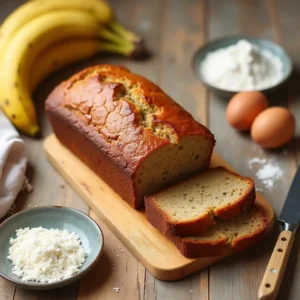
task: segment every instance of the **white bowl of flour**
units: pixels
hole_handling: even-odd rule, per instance
[[[228,37],[213,41],[204,46],[196,53],[194,61],[195,65],[195,70],[202,82],[206,85],[222,98],[231,98],[236,92],[247,91],[260,91],[265,93],[269,93],[282,85],[290,77],[292,70],[292,63],[290,57],[282,47],[275,43],[268,40],[248,37]]]

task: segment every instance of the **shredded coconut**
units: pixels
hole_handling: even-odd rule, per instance
[[[22,281],[37,281],[43,283],[54,282],[68,278],[77,273],[84,262],[87,256],[81,244],[80,238],[74,232],[70,233],[68,230],[48,229],[39,227],[35,228],[26,228],[16,230],[16,238],[11,238],[8,259],[12,261],[13,264],[12,273],[22,278]]]
[[[204,59],[200,67],[200,70],[204,80],[208,83],[216,87],[231,91],[259,90],[271,87],[277,84],[283,78],[283,65],[280,59],[269,51],[260,49],[259,47],[245,40],[239,40],[237,44],[208,53]]]
[[[258,179],[264,184],[265,188],[269,189],[270,190],[273,188],[275,181],[281,178],[283,174],[283,172],[279,165],[272,159],[266,160],[268,159],[252,158],[248,163],[250,169],[253,169],[254,164],[255,165],[259,167],[257,170],[256,175],[257,179]]]

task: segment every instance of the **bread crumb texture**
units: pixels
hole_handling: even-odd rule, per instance
[[[193,220],[202,216],[208,212],[213,214],[215,209],[220,209],[232,206],[235,203],[246,196],[253,187],[253,182],[247,178],[240,176],[238,176],[224,168],[216,168],[207,171],[191,179],[158,193],[152,197],[159,209],[165,213],[170,221],[176,223]]]

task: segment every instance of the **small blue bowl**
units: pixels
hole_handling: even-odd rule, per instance
[[[258,90],[268,96],[281,87],[286,83],[290,76],[293,70],[292,61],[290,57],[284,49],[279,45],[269,40],[251,37],[243,36],[234,36],[230,37],[226,37],[214,40],[205,45],[198,50],[195,55],[193,61],[193,66],[196,73],[199,78],[203,83],[206,86],[215,94],[220,98],[229,99],[238,92],[218,88],[205,81],[202,75],[200,70],[201,64],[208,53],[210,52],[236,44],[240,39],[246,40],[262,49],[270,52],[281,60],[283,65],[283,76],[280,82],[274,86],[271,86],[270,88]]]
[[[79,279],[89,272],[99,259],[102,253],[104,243],[103,239],[103,235],[98,225],[89,217],[83,213],[74,209],[56,206],[49,207],[41,207],[23,211],[14,215],[5,221],[0,226],[0,274],[1,276],[17,285],[27,289],[40,290],[46,290],[53,289],[65,286]],[[86,260],[78,273],[67,279],[52,283],[41,283],[34,281],[27,281],[25,282],[11,272],[12,268],[12,262],[7,258],[10,245],[10,238],[15,238],[17,229],[29,227],[38,227],[40,226],[49,229],[53,228],[62,230],[66,229],[70,232],[74,232],[80,237],[83,247],[88,254]]]

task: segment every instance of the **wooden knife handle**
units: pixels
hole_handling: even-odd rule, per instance
[[[289,255],[293,244],[294,236],[291,231],[284,230],[280,234],[277,241],[271,257],[267,267],[265,273],[258,291],[258,299],[263,300],[270,300],[275,299],[278,293],[280,286],[284,273],[288,260]]]

